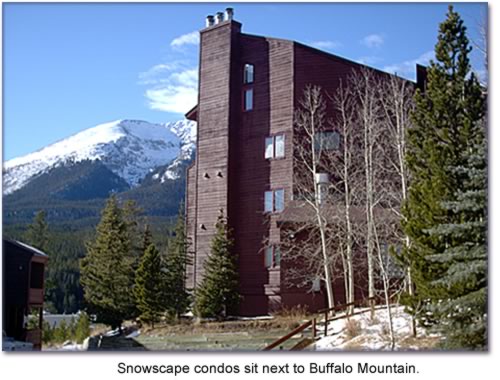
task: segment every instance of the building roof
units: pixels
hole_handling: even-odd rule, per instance
[[[25,243],[16,240],[6,239],[4,238],[3,240],[17,246],[22,249],[35,256],[46,258],[48,258],[48,255],[44,252]]]

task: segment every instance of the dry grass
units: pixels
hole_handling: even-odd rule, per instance
[[[277,316],[272,319],[264,320],[240,320],[219,322],[215,321],[210,321],[194,322],[183,320],[176,324],[168,324],[164,323],[156,325],[153,330],[148,326],[141,327],[141,334],[147,335],[152,334],[162,336],[174,334],[189,335],[197,335],[207,333],[238,332],[250,330],[253,331],[257,330],[264,331],[279,329],[290,330],[298,326],[302,323],[302,319],[290,316],[285,317]]]
[[[411,336],[407,336],[397,342],[400,349],[405,350],[436,350],[437,346],[441,339],[440,337],[434,336],[415,337]]]
[[[345,325],[345,333],[348,338],[348,339],[352,339],[357,336],[360,335],[361,331],[361,325],[359,321],[356,319],[350,318],[346,320]]]

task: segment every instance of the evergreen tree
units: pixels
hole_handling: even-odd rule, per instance
[[[42,326],[42,341],[44,344],[48,344],[54,340],[54,330],[47,321],[44,320]]]
[[[153,244],[153,239],[149,224],[146,224],[144,230],[142,241],[141,258],[151,244]]]
[[[485,197],[479,197],[484,191],[485,178],[480,181],[481,151],[484,139],[480,124],[485,104],[480,85],[471,71],[468,55],[471,49],[466,34],[466,29],[459,15],[450,6],[447,18],[440,26],[435,52],[437,62],[431,62],[428,72],[428,82],[424,93],[417,92],[413,127],[408,132],[407,161],[411,179],[408,199],[403,208],[405,219],[404,228],[411,241],[410,247],[404,251],[404,261],[409,264],[415,289],[415,295],[407,300],[410,310],[419,317],[424,326],[437,325],[446,334],[458,328],[457,321],[444,321],[451,306],[464,311],[468,308],[463,297],[485,285],[485,258],[480,247],[485,238]],[[473,277],[475,285],[468,284]],[[480,315],[487,311],[484,307]],[[465,268],[472,272],[464,273]]]
[[[75,342],[80,344],[88,337],[90,336],[90,320],[88,316],[85,312],[81,312],[79,316],[78,320],[75,327],[74,338]]]
[[[54,341],[57,343],[62,343],[69,339],[70,337],[69,329],[65,319],[63,319],[59,324],[58,326],[54,328],[54,334],[53,332]]]
[[[236,259],[233,250],[233,242],[229,228],[226,220],[221,211],[216,224],[216,232],[211,243],[211,249],[210,254],[204,264],[205,274],[200,284],[195,292],[195,312],[197,316],[205,318],[221,318],[236,312],[239,301],[238,284],[239,285]]]
[[[110,325],[114,328],[119,327],[125,319],[134,317],[136,312],[134,295],[131,291],[133,287],[135,274],[133,267],[136,259],[131,251],[127,225],[123,217],[123,213],[118,204],[116,197],[112,195],[108,200],[102,214],[101,220],[97,227],[95,240],[87,245],[87,256],[81,260],[81,281],[84,291],[84,297],[92,313],[96,313],[97,321]]]
[[[33,223],[29,225],[25,235],[25,238],[28,244],[43,251],[47,250],[49,239],[48,225],[46,221],[46,212],[43,210],[39,210],[36,214],[34,218]]]
[[[165,288],[166,293],[167,307],[170,313],[178,317],[186,311],[190,303],[189,294],[185,286],[186,276],[186,268],[189,262],[189,241],[187,235],[184,214],[184,207],[181,202],[173,239],[170,243],[168,249],[168,253],[166,257]]]
[[[122,210],[123,214],[123,218],[126,225],[129,237],[131,254],[134,260],[133,267],[136,272],[141,257],[144,253],[147,246],[141,245],[141,240],[144,236],[141,230],[139,221],[142,210],[137,205],[135,201],[131,200],[126,200],[123,204]],[[148,230],[148,238],[152,239],[151,233]],[[145,227],[149,230],[149,225]]]
[[[153,326],[159,320],[161,313],[164,309],[163,300],[163,281],[161,256],[155,245],[151,243],[146,250],[142,257],[138,268],[136,274],[135,286],[134,291],[137,304],[140,314],[140,319],[145,322],[149,323]]]
[[[437,328],[447,337],[442,346],[449,349],[485,349],[487,345],[487,185],[487,171],[486,142],[484,136],[485,126],[477,122],[470,148],[462,153],[465,166],[460,165],[453,168],[454,173],[464,178],[463,184],[455,193],[454,199],[444,203],[444,207],[451,215],[451,222],[439,224],[429,232],[453,241],[443,252],[428,257],[431,261],[443,264],[446,268],[446,272],[432,283],[446,288],[446,297],[431,307],[431,311],[441,321]]]

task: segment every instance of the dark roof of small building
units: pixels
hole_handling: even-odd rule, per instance
[[[3,241],[17,246],[27,252],[32,254],[34,256],[48,258],[48,255],[44,252],[25,243],[16,240],[6,239],[4,237]]]

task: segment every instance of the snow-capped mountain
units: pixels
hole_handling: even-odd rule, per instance
[[[197,134],[196,123],[194,122],[179,121],[169,125],[170,130],[177,136],[179,137],[182,143],[181,145],[179,154],[171,163],[163,173],[159,172],[153,175],[153,179],[159,179],[162,183],[166,180],[174,180],[180,178],[182,174],[179,170],[183,170],[183,163],[192,158],[196,145],[196,140]]]
[[[155,124],[144,121],[130,120],[119,120],[93,127],[50,145],[33,153],[5,162],[3,172],[4,195],[10,194],[24,187],[34,179],[58,167],[65,166],[89,160],[94,161],[98,160],[115,174],[124,180],[132,187],[137,186],[145,176],[161,166],[169,165],[160,178],[174,179],[179,176],[175,169],[179,162],[189,158],[195,148],[196,127],[194,122],[186,120],[162,124]]]

